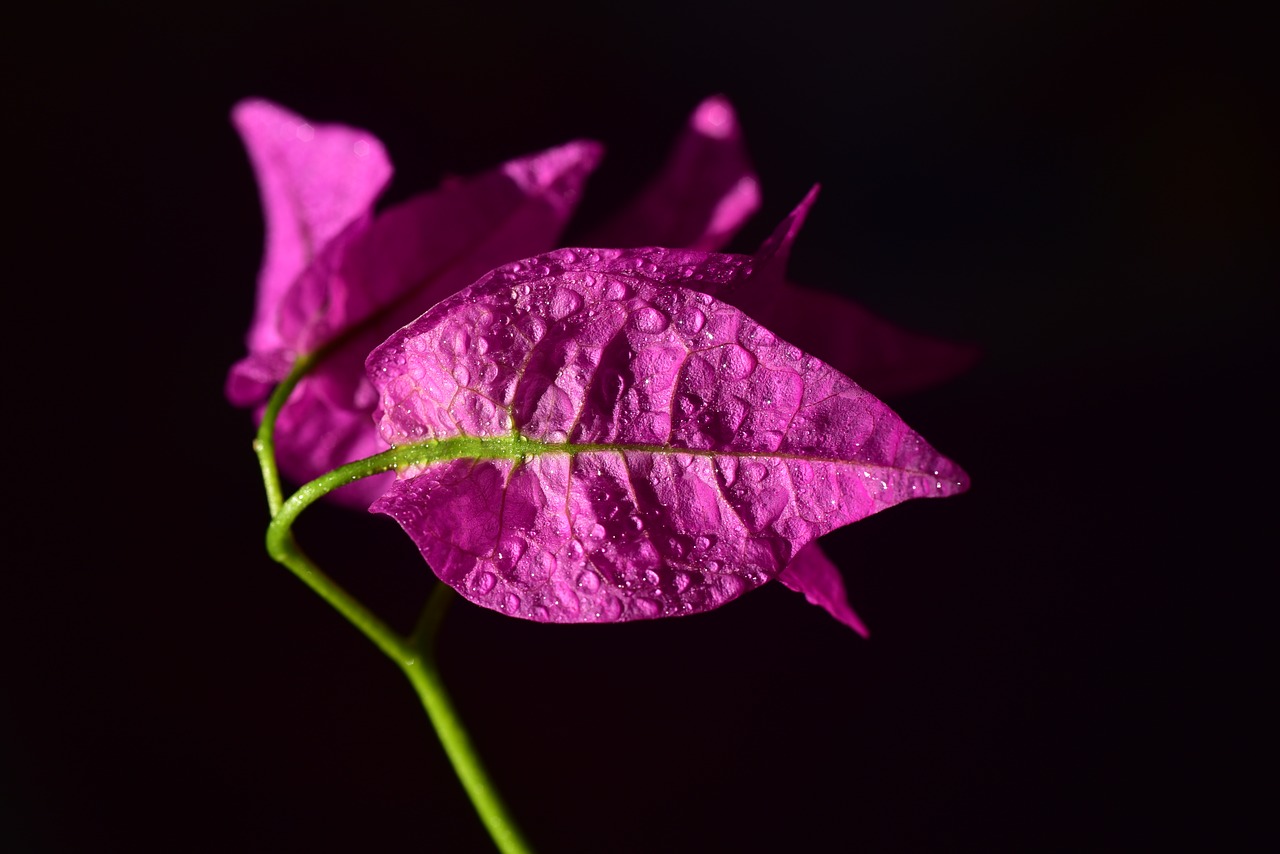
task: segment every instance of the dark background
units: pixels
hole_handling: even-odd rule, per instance
[[[873,639],[864,641],[778,584],[695,618],[611,627],[532,625],[457,602],[443,629],[441,667],[482,755],[533,844],[545,852],[1146,850],[1174,842],[1199,850],[1263,849],[1271,770],[1261,688],[1275,676],[1262,581],[1275,567],[1265,514],[1273,508],[1274,279],[1275,144],[1264,129],[1277,101],[1265,82],[1266,29],[1217,5],[1063,3],[863,4],[823,13],[811,5],[643,4],[612,12],[536,4],[475,8],[312,2],[183,9],[64,8],[9,32],[6,66],[12,205],[6,348],[21,398],[6,409],[18,467],[10,484],[0,729],[0,848],[36,852],[490,850],[407,682],[371,645],[262,551],[266,515],[246,414],[223,402],[222,380],[242,350],[262,243],[256,184],[227,112],[240,97],[267,96],[314,120],[366,127],[385,142],[397,170],[386,203],[527,152],[585,135],[608,146],[573,228],[609,211],[645,182],[697,101],[718,91],[736,105],[762,183],[764,206],[731,249],[749,252],[815,181],[824,187],[793,254],[792,279],[841,291],[909,328],[982,344],[984,362],[951,384],[891,402],[910,424],[969,471],[975,486],[961,498],[905,504],[826,537]],[[410,623],[432,576],[391,521],[318,506],[303,517],[298,534],[325,567],[399,626]]]

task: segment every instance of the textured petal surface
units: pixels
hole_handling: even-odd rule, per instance
[[[500,264],[538,252],[554,244],[579,199],[586,179],[602,154],[595,142],[579,141],[511,161],[476,177],[456,181],[369,218],[356,220],[332,240],[278,301],[276,310],[285,352],[256,352],[234,368],[227,388],[249,386],[248,372],[262,365],[290,365],[289,354],[314,350],[340,335],[344,337],[300,384],[280,414],[275,438],[282,472],[295,481],[306,481],[339,465],[386,449],[371,422],[376,395],[364,372],[365,355],[400,325]],[[358,482],[333,493],[336,500],[364,507],[385,489],[382,477]],[[258,386],[258,401],[264,398],[281,374]]]
[[[792,560],[778,576],[778,580],[790,589],[804,595],[809,603],[822,607],[836,619],[853,629],[864,637],[868,637],[869,633],[865,625],[849,604],[842,577],[838,568],[830,561],[817,542],[812,542],[800,549]]]
[[[741,126],[728,99],[714,95],[697,105],[659,175],[618,215],[589,235],[588,240],[592,245],[618,247],[661,246],[708,250],[721,249],[760,206],[760,189],[746,149]]]
[[[965,474],[901,421],[887,406],[839,372],[695,287],[726,286],[751,274],[752,258],[648,248],[644,250],[563,250],[500,268],[395,333],[368,357],[368,372],[377,388],[381,439],[393,446],[458,436],[527,438],[535,451],[407,468],[371,509],[393,516],[414,540],[437,575],[475,603],[527,619],[560,622],[631,620],[708,611],[773,578],[817,536],[910,498],[948,496],[968,488]]]
[[[232,110],[232,121],[246,147],[257,180],[264,214],[266,237],[263,263],[260,271],[256,311],[248,340],[251,351],[275,349],[283,344],[276,323],[276,308],[285,292],[313,257],[338,233],[355,220],[368,212],[392,175],[392,167],[379,140],[366,131],[338,124],[315,124],[263,98],[240,101]]]

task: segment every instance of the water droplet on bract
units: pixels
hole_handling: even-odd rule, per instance
[[[585,570],[577,576],[576,583],[577,587],[588,593],[594,593],[599,589],[600,581],[599,576],[589,570]]]
[[[581,308],[582,304],[582,298],[577,292],[564,288],[556,288],[547,307],[548,314],[555,320],[561,320]]]
[[[661,311],[652,307],[644,307],[635,311],[631,318],[632,326],[640,332],[651,334],[659,333],[666,329],[669,323],[669,318]]]
[[[614,621],[620,618],[622,614],[623,608],[621,601],[615,597],[609,596],[602,601],[596,615],[598,619],[609,621]]]
[[[519,596],[514,593],[508,593],[503,600],[503,609],[509,613],[515,613],[519,610],[521,602]]]
[[[631,295],[632,291],[631,286],[616,278],[610,279],[604,293],[604,299],[615,301],[625,299]]]
[[[496,583],[496,576],[492,573],[485,571],[479,574],[475,579],[474,584],[474,589],[483,594],[492,590]]]
[[[761,326],[753,326],[750,336],[750,339],[754,345],[765,347],[774,345],[777,341],[776,337],[768,330]]]
[[[701,331],[706,321],[706,314],[695,306],[688,306],[677,315],[677,324],[682,330],[691,335],[696,334]]]
[[[644,574],[647,581],[652,585],[657,586],[661,584],[661,579],[658,573],[652,569],[647,569]]]
[[[720,364],[720,375],[724,380],[733,381],[745,379],[749,376],[755,368],[757,361],[754,355],[742,347],[736,344],[728,344],[722,349]]]

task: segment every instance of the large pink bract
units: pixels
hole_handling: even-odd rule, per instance
[[[602,156],[601,145],[584,139],[513,160],[480,175],[451,180],[438,189],[382,211],[374,209],[393,172],[383,145],[368,131],[337,124],[315,124],[268,100],[250,99],[237,104],[232,118],[247,148],[259,184],[267,234],[254,317],[246,342],[249,353],[229,371],[226,388],[230,401],[262,415],[269,394],[303,355],[317,360],[279,413],[274,434],[278,464],[284,476],[297,484],[390,447],[372,424],[377,393],[364,372],[365,354],[403,324],[500,265],[552,248]],[[675,246],[707,252],[723,248],[760,204],[759,188],[736,116],[726,98],[715,95],[697,106],[659,173],[630,203],[586,234],[598,244],[620,247]],[[908,393],[966,370],[976,357],[975,349],[905,331],[835,294],[787,283],[777,262],[765,273],[729,283],[744,286],[718,295],[756,317],[766,317],[780,337],[797,342],[879,394]],[[777,578],[861,633],[866,630],[847,603],[840,575],[815,542],[799,550]],[[331,494],[336,501],[365,508],[392,485],[391,475],[360,480]],[[759,256],[783,258],[814,198],[812,193]]]
[[[953,495],[968,487],[965,473],[904,424],[890,408],[835,369],[786,341],[705,290],[731,290],[753,278],[757,258],[672,250],[565,249],[499,268],[398,331],[371,354],[366,366],[379,394],[379,431],[392,446],[457,437],[522,437],[539,443],[524,457],[455,460],[407,469],[372,509],[397,519],[440,578],[478,605],[542,622],[624,621],[694,613],[716,608],[779,575],[818,536],[907,499]],[[824,598],[816,579],[811,598]],[[842,588],[825,597],[843,602]]]

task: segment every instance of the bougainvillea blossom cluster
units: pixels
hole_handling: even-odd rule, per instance
[[[907,392],[947,378],[972,364],[973,349],[905,331],[836,294],[788,282],[785,260],[816,195],[816,187],[752,256],[720,253],[760,204],[759,186],[729,101],[715,96],[697,106],[660,173],[611,219],[585,231],[593,248],[554,249],[604,151],[595,141],[578,140],[511,161],[381,211],[375,207],[393,172],[384,147],[371,133],[341,125],[316,125],[267,100],[244,101],[232,113],[258,178],[268,236],[246,356],[227,377],[228,398],[261,414],[272,390],[304,356],[315,362],[280,412],[274,435],[282,473],[299,483],[389,447],[462,436],[523,442],[523,452],[492,460],[457,459],[358,481],[333,493],[335,499],[396,517],[439,577],[477,604],[536,621],[585,622],[642,619],[707,611],[775,578],[860,632],[866,631],[847,601],[841,576],[816,543],[821,534],[908,498],[956,494],[967,487],[967,477],[873,395]]]

